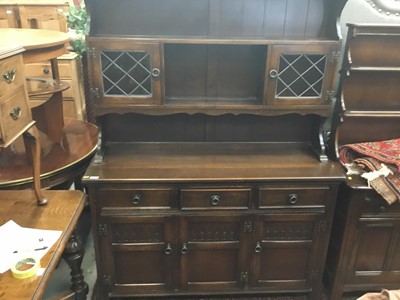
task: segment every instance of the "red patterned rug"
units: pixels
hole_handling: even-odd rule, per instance
[[[348,171],[348,175],[356,174],[359,175],[367,180],[369,185],[374,189],[390,204],[400,200],[400,139],[393,139],[391,140],[350,144],[344,145],[339,152],[339,159]]]

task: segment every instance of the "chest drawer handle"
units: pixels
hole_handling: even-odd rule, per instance
[[[288,199],[289,204],[292,205],[297,203],[298,199],[298,195],[295,193],[291,194],[289,194]]]
[[[164,251],[165,251],[165,254],[170,255],[172,253],[172,249],[170,243],[167,243],[167,245]]]
[[[211,202],[212,206],[218,206],[220,204],[221,198],[219,195],[213,195],[209,198],[211,198]]]
[[[10,113],[9,113],[12,119],[14,120],[18,120],[21,116],[22,112],[22,108],[18,106],[16,107],[14,107]]]
[[[16,75],[16,71],[14,68],[13,70],[9,70],[4,73],[3,76],[3,77],[7,83],[12,83],[15,79]]]
[[[51,73],[50,72],[48,68],[44,68],[43,71],[43,73],[47,75],[47,74]]]
[[[142,199],[141,200],[141,196],[140,194],[136,194],[132,196],[132,201],[133,205],[136,205],[140,204],[140,203]]]

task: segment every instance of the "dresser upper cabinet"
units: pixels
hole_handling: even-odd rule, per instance
[[[215,113],[230,113],[246,112],[263,115],[274,115],[292,112],[328,116],[333,96],[333,84],[339,57],[340,44],[335,23],[345,1],[311,0],[286,1],[270,0],[235,1],[213,0],[124,1],[90,0],[87,5],[91,18],[91,31],[88,41],[92,94],[98,115],[113,112],[122,113],[131,112],[166,114],[184,112]]]
[[[392,139],[399,137],[400,132],[398,124],[400,117],[399,89],[400,75],[400,54],[398,50],[400,43],[400,26],[393,24],[348,24],[348,30],[344,53],[344,60],[340,71],[341,75],[338,90],[338,99],[332,128],[336,139],[332,139],[332,157],[338,159],[339,149],[346,144]]]

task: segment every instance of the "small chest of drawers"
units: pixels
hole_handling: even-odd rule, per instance
[[[31,113],[28,103],[27,91],[24,82],[25,81],[24,68],[22,58],[22,49],[6,49],[0,47],[0,72],[1,76],[0,81],[0,147],[6,147],[12,142],[33,124]]]
[[[83,84],[82,64],[80,56],[73,52],[69,52],[57,58],[59,75],[62,81],[68,83],[69,87],[67,90],[63,91],[63,112],[65,117],[75,118],[79,120],[86,120],[86,110],[84,89]],[[50,62],[48,60],[43,62],[33,63],[25,65],[25,72],[28,77],[34,77],[38,78],[51,79],[53,75]],[[31,107],[35,107],[40,105],[48,99],[44,95],[40,96],[31,97],[29,102]]]

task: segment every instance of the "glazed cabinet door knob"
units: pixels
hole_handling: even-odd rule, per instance
[[[278,71],[274,69],[272,69],[271,71],[270,69],[269,75],[271,79],[273,79],[277,78],[278,74]]]
[[[151,72],[152,78],[154,79],[158,79],[160,75],[161,72],[159,68],[153,68]]]

